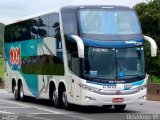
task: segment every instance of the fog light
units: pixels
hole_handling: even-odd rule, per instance
[[[86,102],[89,102],[90,101],[89,97],[85,97]]]
[[[142,97],[144,98],[142,99],[147,100],[147,96],[146,95]]]
[[[89,102],[91,100],[97,100],[94,98],[90,98],[92,97],[85,96],[86,103],[87,102]]]
[[[140,97],[137,99],[142,100],[146,100],[147,98],[146,94],[145,96]]]

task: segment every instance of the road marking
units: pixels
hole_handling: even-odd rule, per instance
[[[13,113],[4,111],[0,111],[0,114],[15,114]]]
[[[34,108],[48,112],[54,114],[64,114],[62,112],[58,112],[51,110],[46,109],[38,107],[32,107]]]
[[[12,107],[0,106],[0,109],[4,108],[2,109],[9,109],[7,108],[11,109],[14,108],[12,109],[23,108],[32,108],[30,107]]]
[[[16,102],[5,100],[0,99],[0,101],[7,102],[13,104],[20,105],[18,106],[30,107],[30,106],[22,104]]]
[[[49,113],[31,113],[31,115],[42,115],[45,114],[43,115],[51,114]]]
[[[26,105],[19,103],[11,101],[5,100],[0,99],[0,101],[6,102],[18,105],[26,107],[34,108],[44,111],[54,114],[62,114],[62,112],[59,112],[55,111],[42,108],[38,107],[34,107],[32,106]]]

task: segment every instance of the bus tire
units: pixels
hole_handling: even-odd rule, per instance
[[[61,95],[62,100],[62,104],[65,109],[70,110],[71,110],[71,106],[73,106],[68,102],[67,97],[67,93],[65,87],[62,91],[62,95],[61,93],[62,97]]]
[[[51,99],[53,102],[54,106],[58,108],[59,106],[59,101],[57,96],[56,89],[54,89],[51,94],[52,96],[51,95]]]
[[[24,96],[24,91],[22,81],[19,87],[19,91],[20,101],[24,102],[26,98],[25,94]]]
[[[56,98],[54,102],[54,106],[57,108],[61,108],[61,107],[60,103],[59,98]]]
[[[115,110],[118,111],[123,111],[125,109],[126,105],[114,105]]]
[[[15,89],[14,92],[14,96],[15,100],[19,101],[20,100],[19,95],[18,89]]]

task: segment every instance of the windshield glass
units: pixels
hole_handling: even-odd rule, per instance
[[[117,62],[117,68],[118,78],[120,79],[124,79],[124,78],[126,79],[135,77],[144,75],[144,51],[143,47],[135,47],[133,48],[122,49],[118,49],[116,50]]]
[[[128,48],[120,49],[114,49],[100,48],[90,47],[86,46],[85,49],[84,68],[84,76],[87,77],[91,78],[110,79],[127,79],[137,77],[144,75],[144,53],[143,46],[139,47]]]
[[[84,9],[79,11],[80,27],[80,29],[81,33],[88,34],[103,34],[112,35],[116,34],[117,35],[132,34],[136,34],[141,33],[141,29],[136,15],[134,11],[130,10],[124,10],[126,11],[120,10],[108,11],[104,9],[97,9],[99,10],[93,9]]]
[[[92,47],[85,47],[85,56],[84,60],[85,64],[85,75],[89,77],[94,77],[110,79],[115,79],[116,75],[117,74],[113,74],[114,71],[116,71],[116,67],[115,54],[115,49],[96,48]]]

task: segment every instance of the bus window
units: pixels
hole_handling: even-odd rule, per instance
[[[54,37],[58,39],[60,38],[60,30],[59,17],[57,13],[53,13],[49,15],[49,20],[47,21],[49,21],[48,25],[49,31],[48,30],[49,37]]]
[[[41,38],[49,36],[48,35],[48,21],[49,15],[43,15],[45,16],[38,17],[38,33]]]
[[[58,56],[48,55],[42,55],[38,56],[30,56],[22,57],[22,69],[23,73],[28,74],[35,74],[50,75],[64,75],[64,69],[63,58],[57,57]]]

